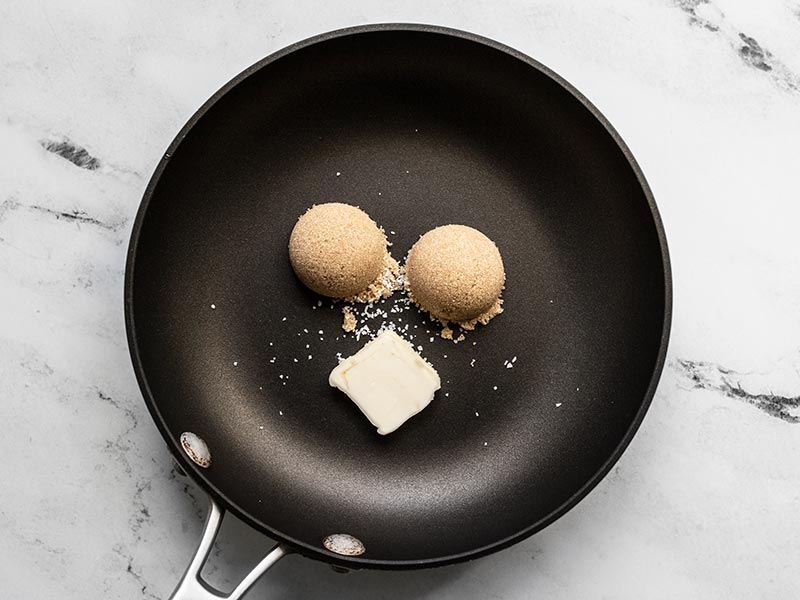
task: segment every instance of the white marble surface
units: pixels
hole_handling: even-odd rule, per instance
[[[674,273],[675,310],[669,361],[650,412],[630,448],[609,476],[578,507],[548,529],[508,550],[469,564],[422,572],[336,574],[324,565],[292,556],[279,564],[252,591],[252,598],[800,598],[800,408],[800,190],[800,1],[689,0],[385,2],[218,2],[48,1],[7,0],[0,5],[0,424],[0,598],[167,598],[199,537],[205,505],[202,493],[172,471],[172,461],[144,407],[129,362],[123,326],[122,288],[125,251],[133,216],[153,167],[179,128],[211,93],[249,64],[286,44],[333,28],[380,21],[430,22],[466,29],[507,43],[547,64],[579,87],[611,120],[636,154],[658,200],[670,241]],[[271,542],[229,520],[212,562],[209,578],[228,588]],[[63,141],[89,153],[65,161]]]

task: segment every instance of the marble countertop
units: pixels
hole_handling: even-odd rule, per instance
[[[206,503],[202,492],[174,471],[172,460],[142,401],[126,348],[122,307],[123,269],[130,227],[149,176],[176,132],[209,95],[248,65],[289,43],[332,29],[370,22],[429,22],[464,29],[504,42],[540,60],[572,82],[603,111],[632,149],[651,185],[665,222],[673,261],[674,315],[668,362],[650,411],[633,443],[606,479],[570,513],[539,534],[507,550],[471,563],[429,571],[335,573],[325,565],[293,556],[276,565],[250,593],[252,598],[727,598],[800,598],[800,338],[800,267],[798,181],[800,153],[800,3],[796,0],[627,0],[588,3],[577,0],[426,2],[255,2],[60,2],[9,0],[0,5],[0,291],[0,455],[0,585],[2,598],[167,598],[181,575],[200,535]],[[229,518],[207,571],[208,579],[229,590],[272,542]]]

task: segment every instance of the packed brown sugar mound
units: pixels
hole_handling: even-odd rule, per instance
[[[293,269],[303,284],[318,294],[332,298],[368,301],[367,297],[389,295],[394,287],[398,268],[387,249],[388,242],[382,229],[360,208],[342,203],[327,203],[313,206],[299,218],[292,231],[289,242],[289,256]]]
[[[444,323],[453,322],[468,330],[473,329],[477,323],[485,324],[503,310],[501,295],[505,282],[505,273],[501,255],[495,243],[479,231],[468,226],[451,224],[435,228],[424,235],[414,244],[407,257],[405,268],[406,285],[411,299],[432,316]]]

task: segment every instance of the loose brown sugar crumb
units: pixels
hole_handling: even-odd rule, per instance
[[[344,306],[342,310],[343,314],[343,318],[342,329],[347,332],[351,332],[355,330],[357,323],[357,321],[354,313],[352,307],[348,306]]]
[[[388,298],[393,292],[401,287],[398,277],[400,273],[400,268],[396,260],[387,252],[384,256],[382,270],[376,279],[363,291],[355,295],[345,299],[346,302],[352,302],[369,303],[377,301],[382,298]]]

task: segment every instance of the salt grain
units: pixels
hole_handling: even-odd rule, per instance
[[[293,358],[293,362],[296,363],[298,363],[299,362],[297,358]]]
[[[310,353],[308,356],[308,360],[311,360],[312,359],[312,355]]]
[[[474,367],[476,359],[473,358],[470,362],[470,367]]]
[[[286,321],[287,319],[288,318],[284,316],[282,319],[282,321]]]
[[[233,361],[233,366],[238,366],[238,361]]]
[[[336,175],[338,178],[341,174],[342,173],[337,171],[336,174]]]
[[[279,415],[282,416],[283,416],[283,413],[280,409],[279,411]]]
[[[211,309],[216,309],[216,305],[214,304],[212,304],[210,305]]]
[[[477,417],[479,417],[479,414],[476,410],[475,415]]]
[[[563,404],[559,402],[560,403],[555,403],[556,408],[557,407],[559,407]]]
[[[498,388],[497,386],[493,386],[493,390],[495,390],[495,392]]]

